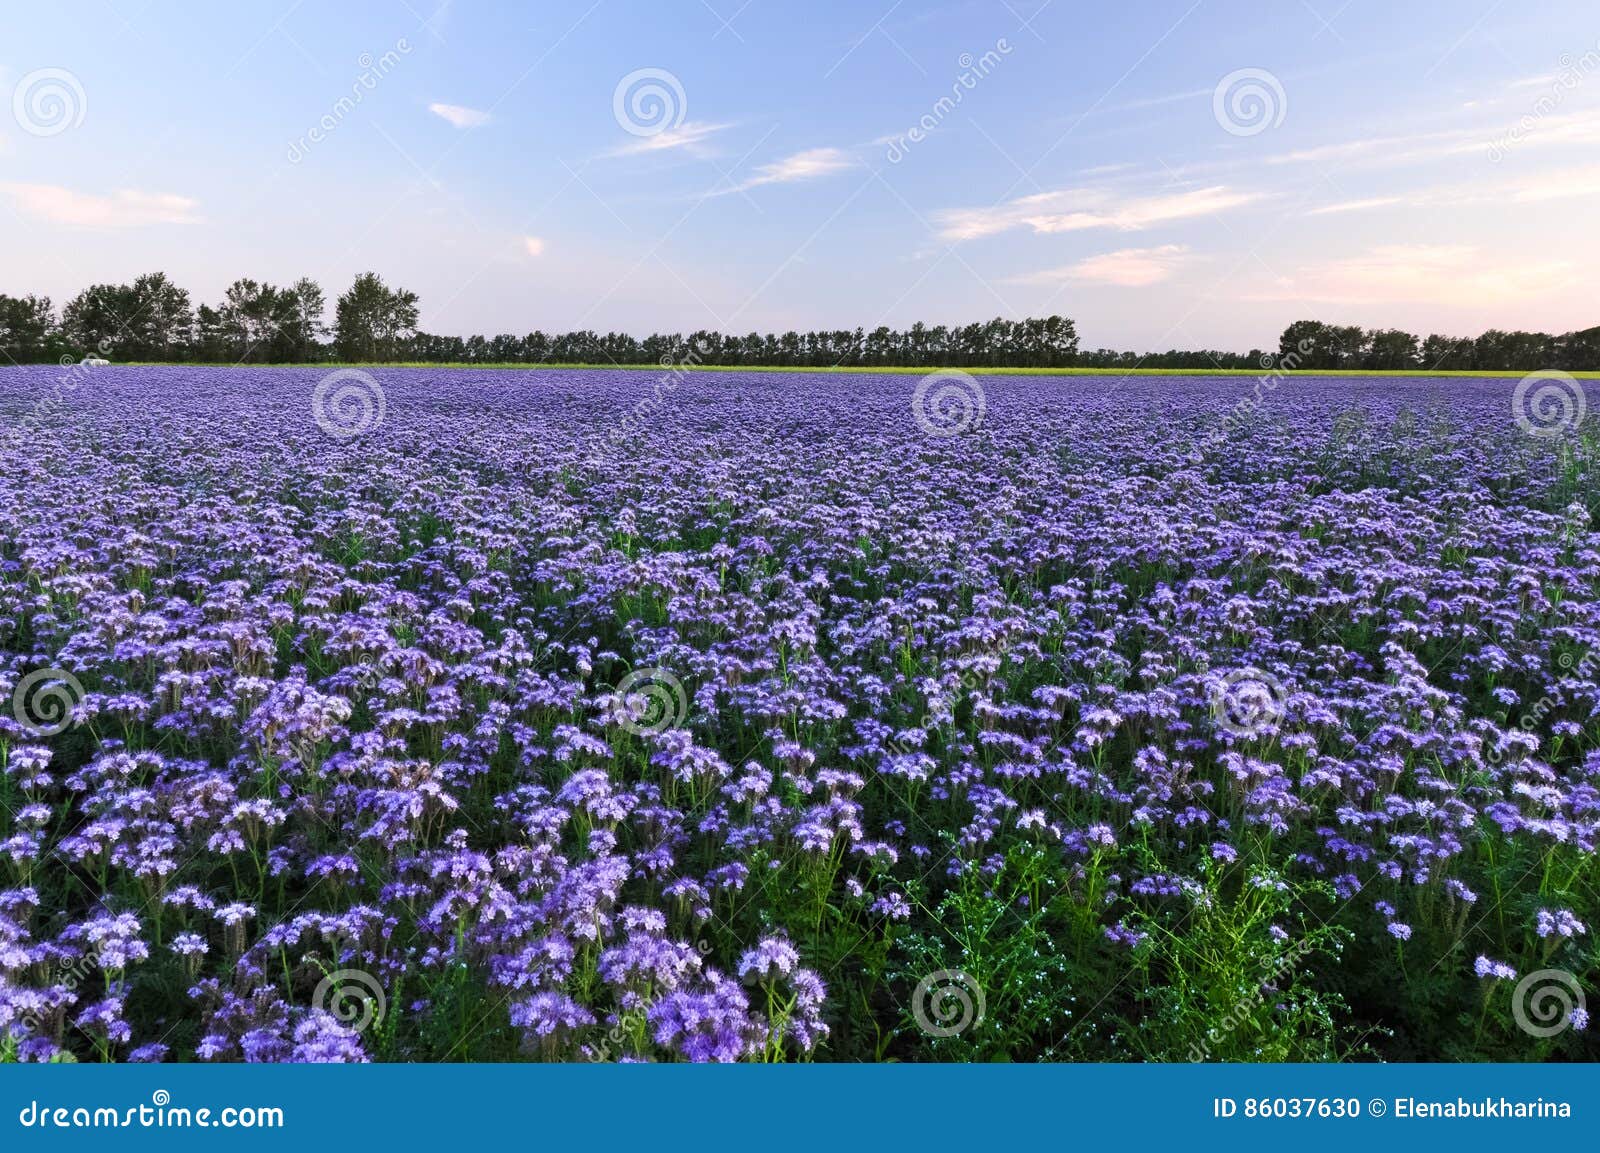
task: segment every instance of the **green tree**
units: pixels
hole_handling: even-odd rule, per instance
[[[1475,368],[1489,370],[1511,370],[1530,371],[1552,367],[1558,353],[1556,339],[1548,334],[1492,329],[1480,335],[1474,343]]]
[[[335,315],[335,337],[339,355],[347,361],[394,360],[397,348],[415,332],[418,319],[418,298],[416,294],[402,289],[390,290],[376,273],[368,272],[357,276],[350,289],[337,300]]]
[[[229,354],[229,343],[221,313],[209,305],[201,304],[197,310],[196,322],[192,330],[189,354],[192,359],[208,362],[225,360]]]
[[[1435,334],[1430,334],[1421,346],[1420,361],[1422,369],[1434,371],[1466,371],[1475,367],[1475,347],[1473,339]]]
[[[317,359],[321,350],[320,340],[326,331],[326,302],[324,292],[317,282],[309,278],[301,277],[287,291],[285,304],[289,319],[283,334],[288,346],[287,359],[304,362]]]
[[[221,335],[227,359],[236,363],[269,360],[285,319],[288,303],[284,293],[270,285],[242,277],[228,286],[219,313]]]
[[[1045,363],[1050,366],[1065,366],[1073,364],[1078,354],[1079,338],[1074,323],[1070,318],[1054,315],[1045,318],[1043,334]]]
[[[1324,368],[1333,367],[1333,338],[1329,326],[1320,321],[1302,320],[1289,324],[1280,336],[1279,351],[1279,362],[1289,368]]]
[[[1567,333],[1558,338],[1556,352],[1557,366],[1567,371],[1580,371],[1600,369],[1600,325],[1583,330]]]
[[[62,328],[68,345],[76,355],[120,355],[130,340],[127,334],[126,321],[133,313],[134,305],[131,288],[124,285],[99,284],[89,286],[68,302],[63,312]]]
[[[194,320],[188,293],[171,282],[163,272],[142,275],[131,285],[102,284],[90,286],[69,302],[63,312],[63,330],[68,344],[76,354],[147,360],[171,360],[188,345]]]
[[[54,346],[55,324],[53,308],[49,298],[32,295],[16,298],[0,294],[0,360],[18,364],[49,359]]]
[[[1279,359],[1286,367],[1304,369],[1360,368],[1368,350],[1368,335],[1358,326],[1336,326],[1313,320],[1304,320],[1291,323],[1280,336]]]
[[[1329,326],[1329,330],[1333,363],[1330,367],[1345,369],[1360,368],[1364,362],[1368,348],[1368,335],[1360,326]]]
[[[1532,371],[1551,367],[1556,362],[1558,345],[1557,339],[1550,334],[1518,331],[1508,334],[1505,344],[1505,369]]]
[[[1374,370],[1407,370],[1416,368],[1418,359],[1418,338],[1413,334],[1396,329],[1371,330],[1366,336],[1366,350],[1361,367]]]
[[[125,320],[127,341],[123,351],[126,358],[142,360],[171,360],[188,343],[194,319],[188,292],[172,283],[165,273],[155,272],[138,277],[128,291],[131,308]]]

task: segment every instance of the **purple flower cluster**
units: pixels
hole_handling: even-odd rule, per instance
[[[310,412],[316,372],[111,369],[5,449],[0,465],[0,700],[42,668],[70,676],[71,724],[46,734],[19,703],[0,717],[0,1042],[12,1057],[319,1061],[486,1056],[720,1061],[835,1056],[851,1013],[882,1012],[881,1036],[903,1026],[906,989],[834,996],[865,955],[892,957],[902,934],[943,931],[929,912],[941,892],[991,883],[1019,848],[1045,855],[1070,895],[1092,892],[1092,939],[1119,956],[1147,947],[1148,921],[1197,904],[1220,872],[1273,870],[1330,886],[1375,932],[1419,948],[1428,924],[1467,925],[1487,846],[1590,876],[1600,816],[1599,684],[1600,542],[1574,511],[1587,466],[1515,427],[1502,381],[1291,381],[1243,427],[1222,426],[1243,385],[1225,380],[988,379],[985,422],[962,436],[930,437],[912,416],[913,377],[689,376],[651,419],[610,436],[653,385],[648,374],[381,371],[383,424],[347,441],[326,436]],[[1587,931],[1566,893],[1499,912],[1537,937],[1570,944]],[[1473,938],[1452,962],[1463,978],[1514,976],[1492,941]],[[24,414],[50,370],[0,370],[0,412]]]

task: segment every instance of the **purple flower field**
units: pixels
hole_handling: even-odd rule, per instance
[[[374,370],[329,381],[321,369],[0,369],[0,1060],[1528,1060],[1600,1058],[1586,1000],[1600,987],[1600,546],[1600,452],[1591,426],[1531,430],[1507,380],[1286,377],[1252,408],[1253,377],[987,377],[925,383],[916,376]]]

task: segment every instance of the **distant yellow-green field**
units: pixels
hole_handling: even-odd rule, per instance
[[[187,362],[174,367],[262,368],[291,369],[346,367],[523,370],[600,370],[818,374],[887,374],[924,375],[937,369],[926,367],[874,366],[806,366],[708,365],[680,368],[655,363],[633,364],[477,362],[321,362],[310,364],[243,365]],[[974,375],[1077,376],[1232,376],[1253,377],[1272,373],[1272,369],[1042,367],[952,366]],[[1283,370],[1298,375],[1393,378],[1402,377],[1522,378],[1527,372],[1519,370],[1359,370],[1309,369]],[[1600,379],[1600,371],[1574,371],[1570,375],[1582,379]],[[129,365],[152,365],[169,363],[129,361]]]

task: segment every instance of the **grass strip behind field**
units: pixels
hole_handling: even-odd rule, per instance
[[[943,368],[903,366],[825,366],[701,365],[690,368],[659,364],[637,364],[397,361],[393,362],[311,362],[276,364],[237,364],[222,362],[160,362],[128,361],[119,363],[127,367],[263,368],[281,369],[404,368],[520,370],[524,371],[567,370],[683,372],[726,372],[809,374],[880,374],[921,375],[951,369],[975,375],[1059,376],[1226,376],[1255,377],[1271,375],[1277,370],[1269,368],[1248,369],[953,366]],[[1517,379],[1530,374],[1521,370],[1426,370],[1282,369],[1283,375],[1330,377],[1419,378],[1445,377]],[[1600,370],[1582,370],[1568,374],[1580,379],[1600,379]]]

